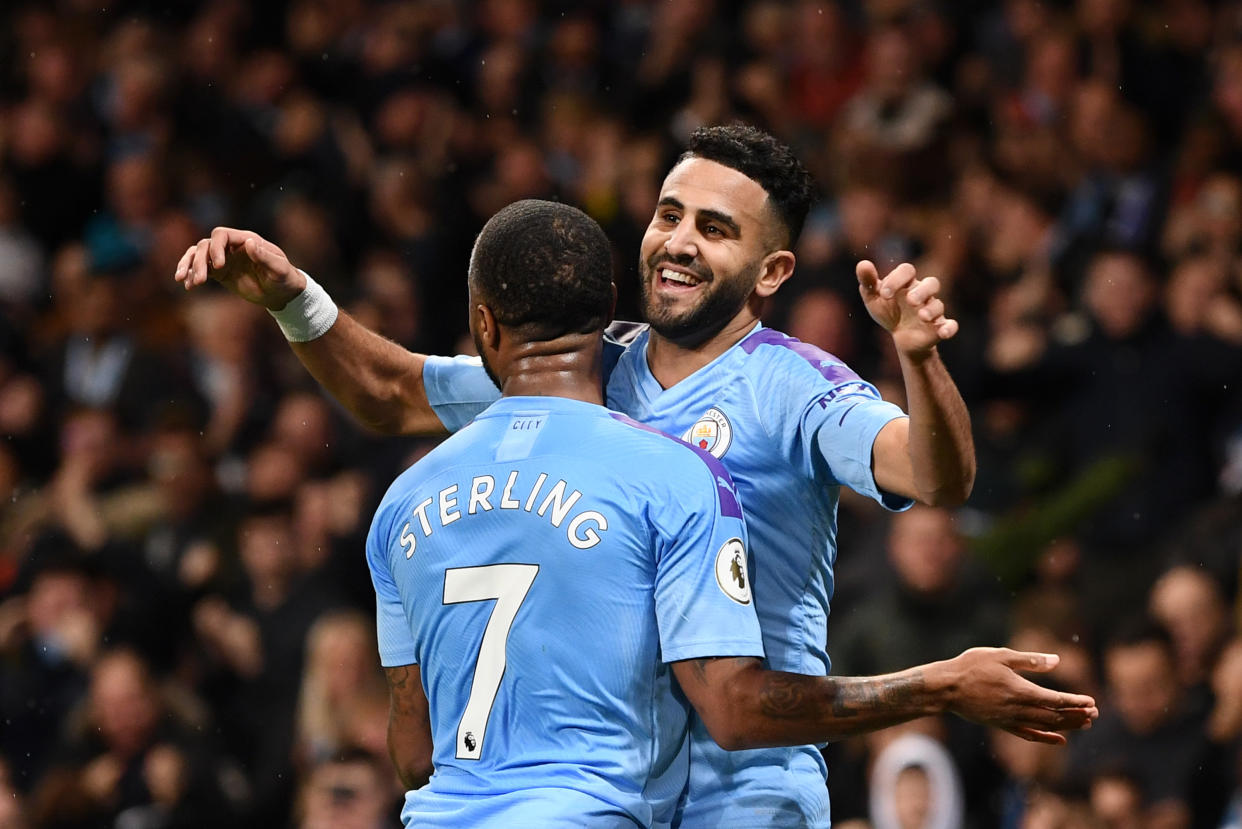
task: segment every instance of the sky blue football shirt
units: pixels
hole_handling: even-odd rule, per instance
[[[368,539],[368,559],[376,592],[381,661],[386,667],[419,663],[430,708],[436,772],[425,788],[407,793],[403,822],[419,826],[667,826],[687,781],[688,704],[673,688],[669,662],[705,656],[763,655],[752,599],[741,510],[729,475],[716,459],[601,407],[562,398],[503,398],[397,478],[377,509]]]

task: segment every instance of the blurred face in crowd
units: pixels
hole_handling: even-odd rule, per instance
[[[1203,327],[1210,311],[1212,302],[1227,285],[1227,274],[1220,260],[1209,256],[1198,256],[1181,261],[1171,275],[1164,291],[1164,306],[1167,317],[1175,329],[1187,335],[1198,333]]]
[[[925,595],[936,595],[949,590],[956,581],[962,558],[963,548],[949,512],[939,509],[917,506],[894,517],[889,545],[891,559],[902,583],[917,593]]]
[[[1156,289],[1142,262],[1136,257],[1126,254],[1104,254],[1092,261],[1087,277],[1085,300],[1090,313],[1106,336],[1115,340],[1123,339],[1137,332],[1147,319],[1156,296]]]
[[[894,794],[896,813],[900,829],[917,829],[927,825],[932,809],[932,797],[931,784],[926,770],[916,764],[902,769],[897,778]]]
[[[1142,793],[1138,785],[1131,779],[1122,775],[1106,774],[1097,777],[1091,781],[1089,796],[1093,813],[1107,822],[1107,826],[1127,829],[1141,825],[1142,815]]]
[[[139,224],[153,221],[163,200],[159,167],[153,158],[146,156],[132,156],[115,162],[108,172],[109,199],[118,216],[123,222]]]
[[[159,718],[159,707],[146,667],[135,654],[123,651],[103,657],[96,667],[92,677],[90,695],[93,719],[102,737],[112,750],[125,755],[131,755],[144,747]]]
[[[1161,726],[1176,709],[1178,686],[1172,655],[1163,643],[1156,640],[1113,646],[1106,655],[1105,668],[1114,706],[1129,729],[1139,735],[1150,734]]]
[[[158,484],[162,492],[166,494],[170,509],[176,514],[190,514],[210,491],[213,483],[212,471],[201,450],[201,444],[196,433],[188,431],[170,431],[156,435],[148,461],[148,470],[152,481]]]
[[[742,311],[753,293],[767,297],[777,288],[758,284],[768,255],[775,250],[780,233],[765,190],[741,172],[706,159],[690,158],[675,166],[664,181],[656,211],[642,239],[639,268],[643,307],[648,322],[659,335],[686,347],[695,347],[714,336]]]
[[[33,581],[27,595],[26,606],[27,619],[31,634],[37,638],[53,635],[69,617],[89,612],[90,584],[84,574],[70,570],[50,570],[38,575]]]
[[[239,540],[241,559],[252,584],[258,589],[273,583],[282,583],[296,566],[296,548],[290,520],[287,516],[279,515],[253,516],[245,520],[239,529]]]
[[[309,670],[322,677],[330,697],[339,700],[348,698],[365,685],[367,679],[376,672],[370,656],[374,646],[372,627],[364,616],[352,614],[326,617],[315,624],[309,636]]]
[[[1210,575],[1192,566],[1179,566],[1168,571],[1158,579],[1150,594],[1150,608],[1153,614],[1171,634],[1177,654],[1179,674],[1186,683],[1193,683],[1203,677],[1213,661],[1216,651],[1228,631],[1229,616],[1218,586]]]
[[[1064,754],[1056,746],[1029,741],[1005,731],[995,730],[989,733],[990,741],[993,753],[1006,773],[1011,779],[1030,782],[1035,781],[1053,781],[1057,779],[1064,764]]]
[[[331,411],[326,400],[318,395],[308,394],[290,394],[281,399],[273,418],[272,435],[279,442],[291,448],[303,459],[312,465],[326,460],[335,442]]]
[[[391,800],[390,793],[383,784],[373,765],[365,761],[325,763],[314,770],[304,790],[301,829],[370,829],[383,824]]]

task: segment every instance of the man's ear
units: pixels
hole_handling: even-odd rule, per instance
[[[615,319],[618,291],[615,281],[611,283],[612,299],[607,322],[610,323]]]
[[[755,290],[756,294],[763,298],[767,298],[776,292],[785,281],[791,277],[794,271],[796,260],[794,252],[786,250],[779,250],[768,255],[764,260]]]
[[[481,303],[475,305],[473,312],[475,319],[475,329],[482,345],[493,352],[499,348],[500,333],[499,326],[493,313],[489,306]]]

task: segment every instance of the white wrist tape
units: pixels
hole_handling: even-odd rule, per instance
[[[322,286],[303,271],[306,281],[306,288],[291,300],[286,306],[278,311],[269,310],[270,315],[275,319],[286,339],[291,342],[307,342],[318,338],[328,331],[338,318],[338,308]]]

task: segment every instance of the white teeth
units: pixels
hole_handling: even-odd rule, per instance
[[[700,280],[695,277],[688,274],[667,269],[662,269],[661,276],[664,280],[690,286],[698,285]]]

